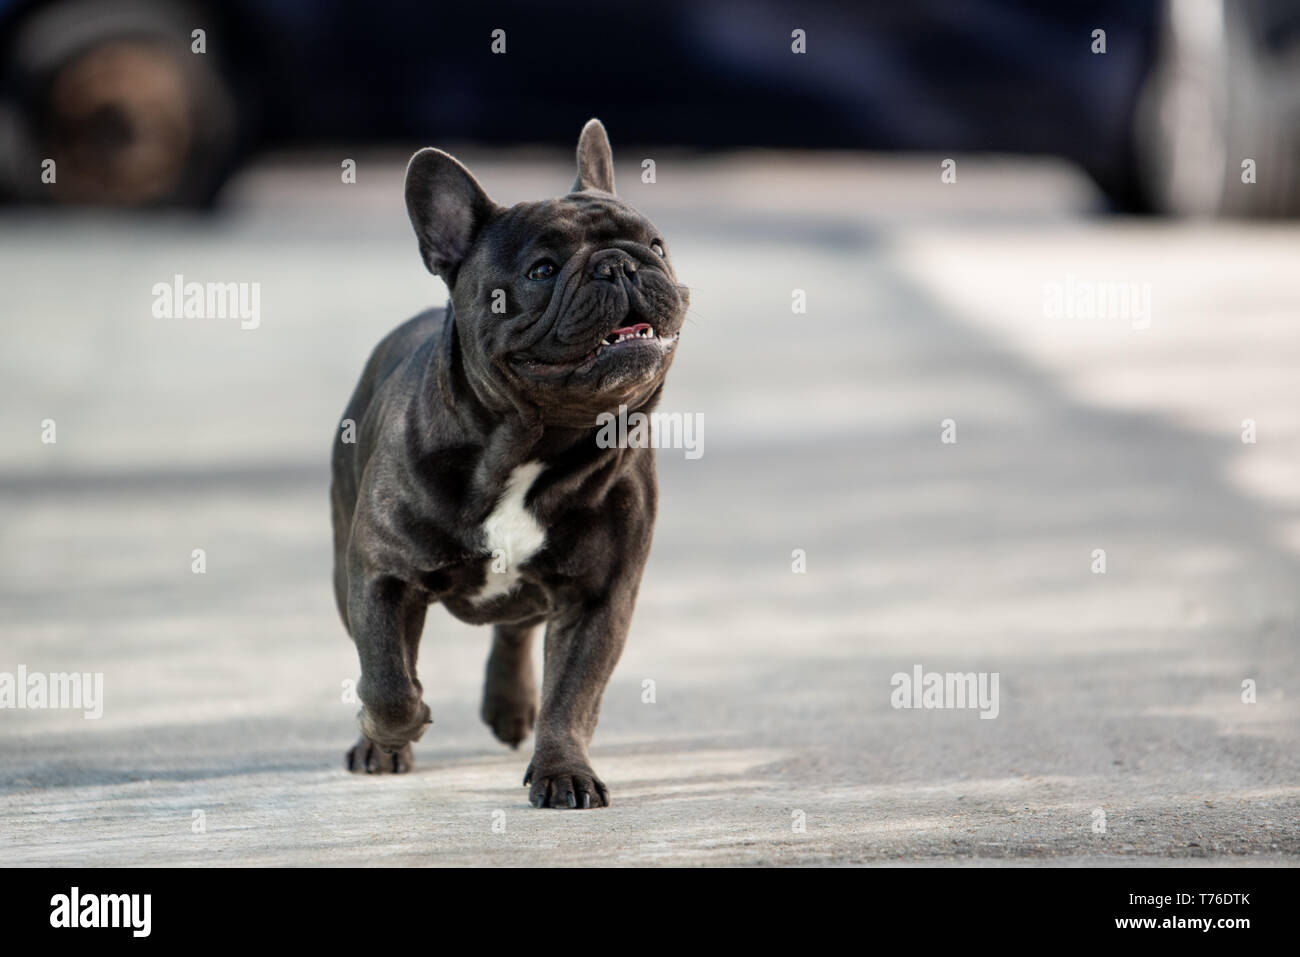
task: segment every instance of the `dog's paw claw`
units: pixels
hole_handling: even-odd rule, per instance
[[[610,806],[609,789],[594,774],[589,768],[584,767],[537,771],[530,765],[524,780],[525,787],[531,783],[528,803],[535,808],[588,809]]]
[[[410,743],[394,753],[386,752],[367,738],[363,736],[345,755],[345,768],[352,773],[363,774],[397,774],[410,772],[413,767],[413,753]]]

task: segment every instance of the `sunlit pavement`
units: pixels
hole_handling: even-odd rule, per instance
[[[103,672],[103,718],[50,710],[0,711],[0,861],[9,864],[707,864],[976,862],[1296,863],[1300,849],[1300,286],[1300,229],[1290,225],[1184,224],[1092,218],[1086,184],[1055,164],[961,162],[957,185],[940,185],[938,160],[659,157],[656,184],[640,183],[640,156],[618,161],[619,190],[660,224],[693,304],[663,409],[703,414],[704,456],[660,451],[661,514],[628,649],[609,688],[592,754],[615,805],[585,814],[530,809],[520,783],[530,750],[500,747],[476,716],[488,635],[435,610],[425,631],[420,673],[436,722],[416,748],[417,772],[403,777],[353,777],[342,770],[357,706],[342,699],[357,662],[332,605],[327,460],[333,430],[369,348],[391,327],[444,295],[420,263],[401,200],[402,156],[358,157],[358,184],[341,185],[337,158],[265,164],[236,184],[218,220],[0,217],[0,672]],[[185,280],[260,283],[260,321],[154,318],[153,285]],[[998,711],[893,708],[892,675],[924,671],[998,674]],[[557,157],[468,156],[488,192],[507,203],[561,191],[573,175]],[[1150,296],[1145,315],[1055,315],[1054,293],[1106,282]],[[41,442],[44,419],[55,420],[57,443]],[[192,574],[193,550],[205,551],[206,574]]]

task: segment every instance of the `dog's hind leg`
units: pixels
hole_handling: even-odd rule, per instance
[[[494,626],[492,647],[487,664],[480,716],[500,741],[515,749],[531,731],[536,721],[538,702],[538,694],[531,652],[533,636],[542,618],[523,623],[498,625]]]

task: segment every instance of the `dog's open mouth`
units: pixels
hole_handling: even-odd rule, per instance
[[[611,330],[594,349],[579,358],[564,362],[548,363],[521,356],[516,360],[531,373],[541,375],[552,375],[588,371],[599,359],[627,351],[643,351],[665,354],[674,347],[681,332],[660,336],[649,322],[640,322]]]
[[[613,330],[602,342],[602,346],[615,345],[628,339],[651,339],[656,337],[653,327],[648,323],[637,323],[637,324]]]

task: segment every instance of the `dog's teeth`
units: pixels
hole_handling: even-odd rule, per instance
[[[639,329],[633,332],[626,332],[612,333],[602,341],[602,345],[613,345],[631,338],[652,339],[656,338],[656,334],[653,328],[646,328],[644,329]]]

